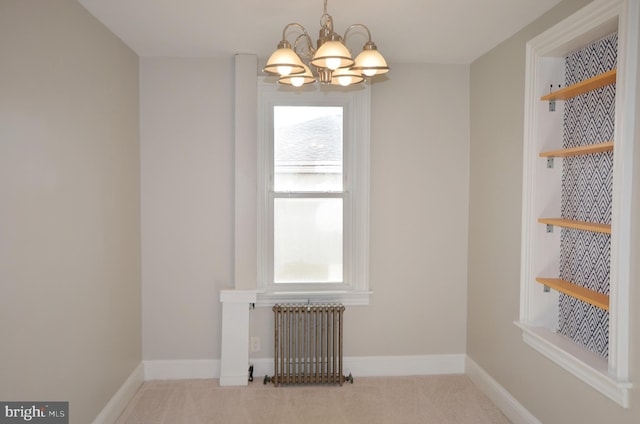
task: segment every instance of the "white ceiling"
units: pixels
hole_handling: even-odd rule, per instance
[[[272,52],[281,38],[284,26],[292,21],[303,24],[315,41],[320,26],[319,22],[323,9],[323,0],[77,0],[87,9],[117,35],[140,56],[214,57],[228,57],[237,53],[253,53],[265,59]],[[327,9],[334,21],[334,29],[342,35],[350,24],[359,23],[367,25],[371,31],[373,40],[390,63],[451,63],[468,64],[531,22],[561,1],[559,0],[395,0],[376,2],[372,0],[329,0]],[[355,56],[366,40],[363,36],[355,34],[347,40],[347,45]]]

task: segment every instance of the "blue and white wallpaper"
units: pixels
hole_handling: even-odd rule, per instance
[[[566,219],[611,224],[612,183],[613,179],[613,152],[604,152],[563,158],[561,216]],[[610,245],[610,235],[585,231],[563,228],[561,237],[560,278],[602,293],[609,294]],[[586,93],[565,101],[563,147],[567,148],[612,141],[614,134],[615,106],[615,84]],[[609,312],[560,293],[559,306],[559,333],[570,338],[578,344],[606,358],[608,354]],[[617,56],[617,34],[612,34],[566,56],[565,81],[566,87],[615,68]]]

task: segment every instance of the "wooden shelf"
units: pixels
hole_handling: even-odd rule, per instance
[[[612,84],[616,83],[616,69],[612,70],[591,78],[553,92],[541,97],[541,100],[565,100],[596,89]]]
[[[611,224],[604,224],[580,221],[575,221],[566,219],[558,218],[539,218],[538,221],[540,223],[582,230],[602,233],[611,234]]]
[[[583,301],[607,311],[609,310],[609,296],[589,289],[570,282],[565,280],[554,278],[543,278],[537,277],[536,281],[553,289]]]
[[[573,148],[563,149],[551,151],[542,152],[538,155],[541,157],[565,157],[597,153],[609,151],[613,151],[613,141],[603,143],[581,146]]]

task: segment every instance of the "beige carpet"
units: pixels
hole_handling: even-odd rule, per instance
[[[449,423],[456,424],[509,423],[508,419],[463,375],[435,376],[378,378],[356,378],[354,383],[341,386],[285,386],[275,387],[271,384],[263,385],[262,378],[258,378],[247,387],[220,387],[217,380],[198,380],[152,381],[144,383],[116,424],[150,424],[171,423],[200,424],[219,423],[223,424],[278,423],[283,424],[366,423],[405,424]]]

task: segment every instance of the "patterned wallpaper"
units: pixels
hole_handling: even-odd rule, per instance
[[[613,175],[613,152],[568,157],[563,159],[561,217],[568,219],[601,223],[611,223],[612,179]],[[608,295],[609,289],[610,247],[610,235],[585,231],[563,228],[561,234],[560,278]],[[581,95],[565,101],[563,147],[568,148],[589,144],[600,143],[613,140],[615,112],[615,85],[610,85]],[[560,294],[559,305],[559,333],[570,338],[578,344],[606,358],[608,354],[608,312],[564,294]],[[617,34],[612,34],[567,56],[565,67],[565,85],[571,85],[615,68],[617,55]]]

